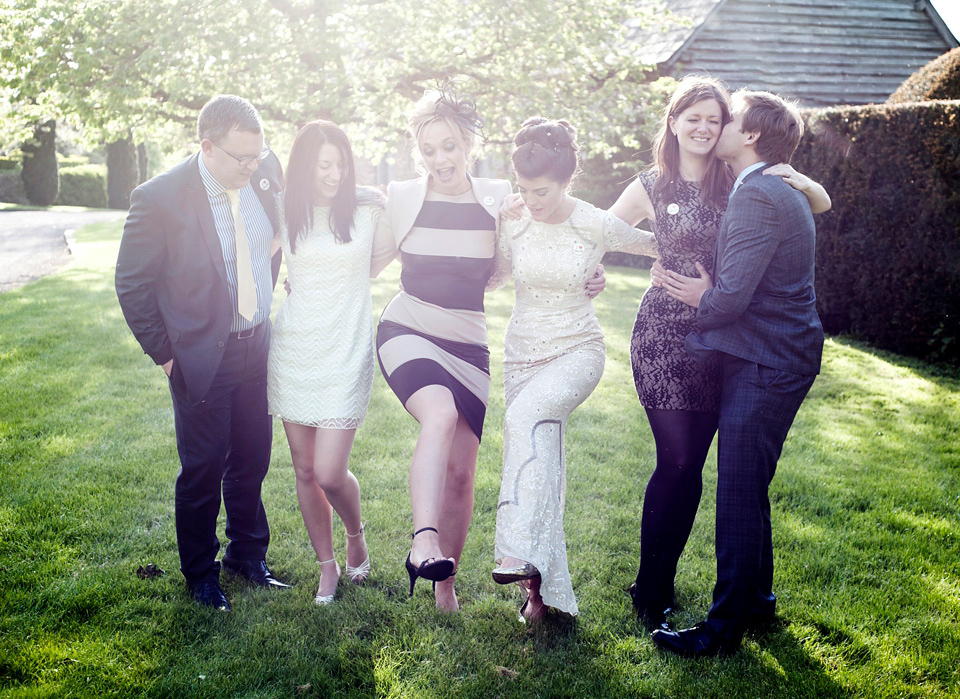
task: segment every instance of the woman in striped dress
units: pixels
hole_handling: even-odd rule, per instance
[[[390,228],[402,261],[402,289],[386,306],[377,329],[377,355],[384,378],[420,427],[409,475],[414,535],[407,566],[411,593],[417,576],[434,581],[437,608],[457,611],[454,577],[472,516],[475,468],[490,384],[483,295],[493,271],[499,207],[512,186],[506,181],[470,177],[468,173],[481,122],[473,104],[448,89],[427,92],[414,108],[408,126],[422,178],[389,184],[387,206],[378,225]]]

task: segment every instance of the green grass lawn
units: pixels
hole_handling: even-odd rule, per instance
[[[797,418],[771,489],[781,624],[761,635],[747,636],[742,651],[727,659],[693,661],[660,655],[631,614],[626,589],[638,565],[640,504],[653,464],[653,439],[632,385],[627,346],[637,303],[649,280],[645,272],[612,267],[597,309],[609,343],[605,376],[593,396],[573,414],[567,435],[568,487],[566,526],[571,570],[582,613],[576,620],[557,616],[535,629],[517,623],[517,588],[496,586],[490,578],[500,463],[502,333],[513,301],[511,288],[487,295],[494,386],[478,468],[474,520],[457,579],[463,611],[454,617],[435,612],[426,584],[408,601],[403,566],[411,529],[406,475],[417,427],[378,376],[367,422],[358,434],[351,465],[361,484],[374,574],[365,587],[342,583],[336,604],[321,609],[312,603],[319,572],[297,509],[292,467],[280,424],[275,425],[274,457],[263,493],[273,535],[267,562],[296,588],[273,593],[223,578],[234,610],[228,616],[192,605],[179,572],[173,520],[173,485],[177,467],[170,400],[162,371],[143,355],[122,319],[112,285],[121,224],[107,223],[78,230],[78,259],[57,274],[0,296],[0,694],[13,697],[112,696],[309,697],[947,697],[960,695],[960,395],[957,375],[845,340],[828,339],[822,372]],[[715,457],[711,455],[705,475],[704,500],[678,575],[678,625],[693,624],[706,614],[714,579],[713,536]],[[375,314],[398,287],[395,264],[375,286]],[[135,570],[151,562],[167,571],[161,578],[139,579]],[[339,558],[343,564],[343,527],[336,531]]]

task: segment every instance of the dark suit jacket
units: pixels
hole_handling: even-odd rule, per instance
[[[762,168],[749,174],[734,195],[725,213],[718,236],[714,286],[702,296],[697,313],[697,331],[686,338],[688,350],[693,354],[708,348],[720,351],[776,369],[801,374],[819,374],[823,342],[823,332],[817,312],[814,288],[815,251],[815,227],[807,198],[778,177],[762,175]]]
[[[178,381],[182,379],[189,402],[198,403],[207,392],[221,361],[229,333],[234,311],[230,302],[222,250],[195,154],[168,171],[139,186],[132,192],[130,208],[123,232],[115,275],[116,290],[125,319],[145,352],[159,365],[173,358]],[[251,183],[276,232],[279,225],[282,173],[279,161],[272,153],[252,176]],[[274,284],[279,267],[279,252],[273,260]]]

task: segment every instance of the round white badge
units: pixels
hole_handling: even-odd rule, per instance
[[[493,205],[495,201],[493,197],[491,196],[486,196],[483,200],[483,205],[486,206],[491,206]]]
[[[676,215],[679,211],[679,205],[676,203],[670,203],[667,208],[667,213],[671,215]]]
[[[266,191],[270,188],[270,184],[268,179],[264,178],[259,181],[259,186],[262,191]]]

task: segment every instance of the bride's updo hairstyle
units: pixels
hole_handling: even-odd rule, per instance
[[[515,172],[526,179],[534,179],[545,176],[559,183],[568,183],[579,172],[578,147],[575,130],[566,120],[551,120],[541,117],[531,117],[526,120],[514,139],[515,146],[511,156]]]

